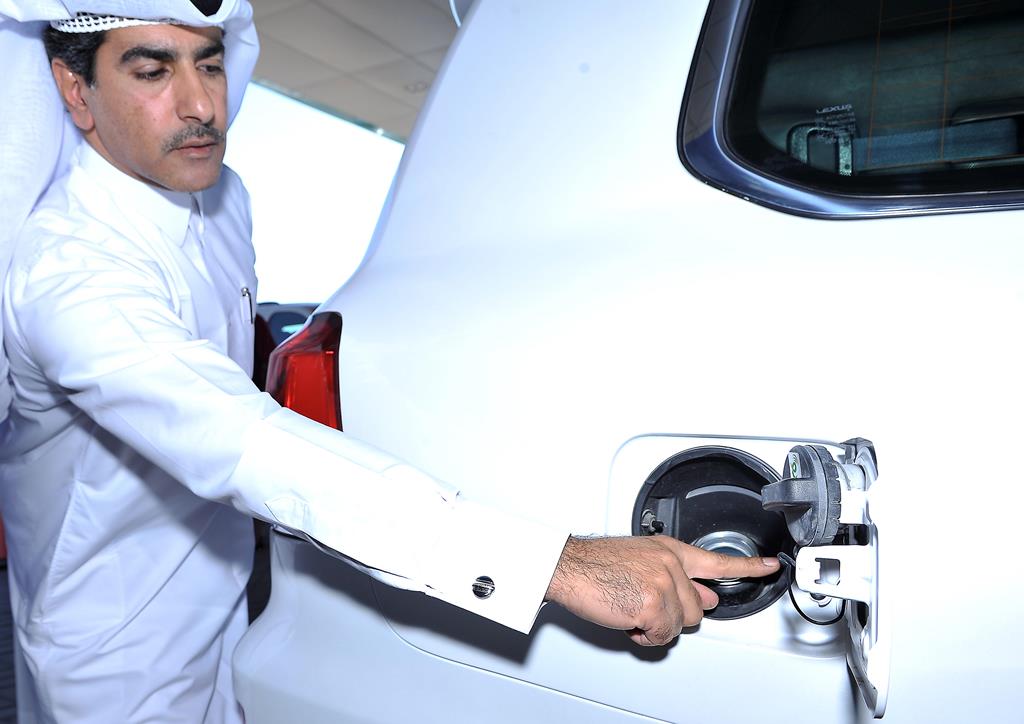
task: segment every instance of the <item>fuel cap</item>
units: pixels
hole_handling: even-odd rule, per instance
[[[812,546],[832,543],[838,531],[841,503],[841,489],[837,463],[825,447],[813,445],[799,445],[792,448],[788,455],[784,469],[788,477],[766,485],[762,490],[762,503],[765,510],[782,512],[794,541],[800,546]]]

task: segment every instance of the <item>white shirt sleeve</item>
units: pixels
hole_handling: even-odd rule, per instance
[[[47,241],[30,259],[14,263],[9,281],[9,314],[27,351],[46,379],[62,388],[73,405],[203,498],[218,501],[308,536],[386,582],[424,592],[526,633],[531,628],[568,533],[466,501],[457,491],[376,448],[286,410],[255,387],[243,370],[209,342],[194,337],[174,312],[165,283],[147,264],[109,252],[102,244],[66,237]],[[479,576],[493,580],[493,592],[481,598],[472,590]]]

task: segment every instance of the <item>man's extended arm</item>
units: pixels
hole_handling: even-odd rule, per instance
[[[523,631],[529,630],[547,586],[549,599],[596,623],[627,630],[640,643],[663,643],[700,618],[702,607],[713,603],[711,592],[689,581],[689,575],[736,576],[761,571],[748,562],[735,563],[666,538],[567,539],[567,532],[464,500],[458,492],[377,449],[283,409],[255,388],[244,371],[207,341],[195,338],[175,313],[159,279],[108,240],[102,245],[74,239],[54,239],[46,252],[13,267],[11,305],[5,311],[12,326],[20,328],[41,374],[66,391],[71,401],[95,421],[204,498],[216,500],[303,533],[362,564],[370,573],[392,584],[420,590]],[[478,599],[473,584],[478,576],[492,576],[497,586],[492,595]],[[388,527],[380,526],[379,511],[382,490],[388,491]],[[488,536],[469,538],[481,520],[488,520]]]

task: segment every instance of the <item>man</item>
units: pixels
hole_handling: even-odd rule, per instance
[[[730,559],[663,538],[584,539],[470,503],[446,485],[368,445],[282,409],[251,384],[253,268],[248,201],[239,179],[222,165],[230,103],[236,108],[247,76],[231,78],[232,52],[243,54],[252,11],[244,0],[201,11],[186,3],[148,3],[142,18],[72,13],[123,7],[112,0],[65,4],[69,12],[45,31],[52,78],[77,135],[68,136],[68,170],[49,184],[18,233],[4,286],[3,323],[14,400],[0,434],[0,494],[8,530],[12,600],[19,647],[19,708],[23,722],[241,721],[231,686],[230,657],[245,625],[244,587],[251,561],[251,516],[258,516],[311,539],[383,581],[426,593],[526,632],[543,600],[553,601],[596,623],[625,630],[639,644],[665,644],[716,604],[715,595],[689,578],[764,575],[778,570],[775,559]],[[382,486],[390,491],[389,526],[381,527],[376,504]]]

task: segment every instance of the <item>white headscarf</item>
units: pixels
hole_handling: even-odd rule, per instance
[[[0,75],[0,282],[6,273],[12,240],[49,184],[64,172],[71,153],[83,139],[64,109],[51,73],[42,40],[43,28],[51,21],[71,18],[80,12],[153,20],[172,19],[189,26],[219,25],[225,29],[225,65],[228,84],[229,123],[237,113],[257,59],[259,47],[248,0],[224,0],[215,15],[207,16],[186,0],[0,0],[0,58],[3,62],[3,71]],[[0,349],[0,423],[5,419],[10,401],[7,359]]]

